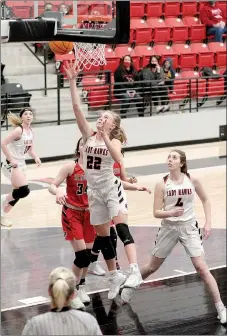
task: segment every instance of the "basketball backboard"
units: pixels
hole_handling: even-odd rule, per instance
[[[58,41],[65,41],[109,44],[119,44],[128,43],[129,39],[130,23],[130,1],[118,0],[113,1],[97,0],[85,1],[71,0],[63,0],[59,1],[55,0],[32,0],[12,1],[6,0],[8,17],[1,22],[2,38],[2,42],[44,42],[53,40]],[[5,16],[3,11],[2,17]]]

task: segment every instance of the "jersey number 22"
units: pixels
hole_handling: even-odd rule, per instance
[[[102,159],[99,157],[87,156],[87,169],[92,169],[99,170],[101,169],[101,165]]]

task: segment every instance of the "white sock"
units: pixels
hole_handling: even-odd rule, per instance
[[[132,263],[131,265],[130,263],[130,268],[135,268],[133,267],[138,268],[138,264],[136,263]]]
[[[109,271],[110,276],[113,276],[117,274],[118,272],[118,270],[111,270],[113,271]]]
[[[222,301],[215,303],[215,307],[216,307],[218,313],[224,309],[225,307]]]

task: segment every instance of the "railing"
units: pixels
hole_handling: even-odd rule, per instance
[[[78,89],[81,93],[81,100],[85,115],[88,120],[93,120],[97,118],[100,110],[111,109],[121,114],[122,118],[129,118],[137,116],[146,117],[162,114],[175,113],[198,112],[202,109],[206,108],[223,107],[227,105],[226,90],[226,76],[220,76],[220,78],[213,79],[205,77],[201,78],[175,78],[172,91],[165,85],[152,82],[136,82],[136,86],[131,86],[128,93],[121,88],[122,83],[113,83],[111,73],[107,71],[101,74],[96,71],[92,71],[89,75],[82,74],[78,77],[77,82]],[[47,91],[52,91],[48,96],[42,97],[35,101],[35,93],[43,90],[43,88],[38,90],[30,90],[25,98],[24,93],[16,94],[12,94],[2,92],[1,111],[2,120],[1,123],[3,129],[9,127],[6,116],[9,111],[17,113],[24,107],[31,106],[34,110],[34,125],[51,124],[59,124],[74,122],[75,119],[73,114],[68,80],[64,79],[62,75],[58,75],[56,87],[47,89]],[[170,88],[171,89],[171,82],[169,82]]]

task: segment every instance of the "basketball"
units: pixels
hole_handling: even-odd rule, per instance
[[[73,50],[74,44],[73,42],[63,41],[52,41],[50,42],[49,43],[50,49],[51,49],[53,53],[60,55],[67,54]]]

